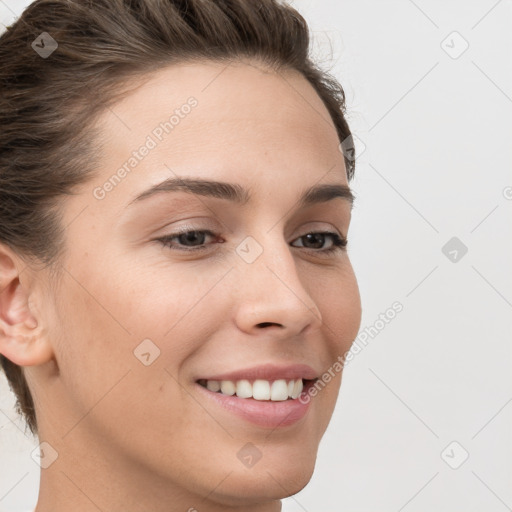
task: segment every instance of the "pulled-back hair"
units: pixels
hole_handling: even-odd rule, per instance
[[[73,189],[92,178],[101,152],[93,123],[100,115],[129,91],[127,85],[141,80],[163,67],[176,63],[208,60],[227,63],[247,59],[254,59],[276,71],[297,70],[308,80],[324,103],[337,131],[341,144],[351,135],[345,116],[345,97],[342,87],[332,76],[315,65],[310,58],[310,42],[307,24],[301,15],[291,7],[277,0],[36,0],[0,38],[0,242],[14,250],[25,261],[55,269],[64,248],[65,230],[60,221],[59,208],[63,197],[73,193]],[[37,435],[37,423],[33,401],[22,368],[0,354],[0,361],[10,386],[16,397],[16,411],[25,418],[32,433]],[[44,31],[59,45],[49,56],[35,50],[44,46],[39,37]],[[348,180],[354,175],[354,160],[344,154]]]

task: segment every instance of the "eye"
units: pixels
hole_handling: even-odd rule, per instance
[[[176,232],[157,239],[163,246],[173,250],[184,252],[197,252],[207,250],[210,244],[206,244],[209,238],[218,243],[224,242],[218,235],[209,230],[197,230],[183,229],[182,231]],[[296,239],[294,242],[304,240],[299,246],[291,244],[293,247],[297,247],[323,254],[330,253],[335,251],[344,250],[347,245],[347,239],[333,232],[323,231],[321,232],[313,232],[307,233]],[[328,247],[324,248],[327,241]]]
[[[297,240],[305,239],[306,243],[298,247],[301,247],[323,253],[329,253],[340,250],[344,250],[347,245],[348,241],[346,238],[341,236],[333,232],[323,231],[321,232],[311,232],[301,236]],[[331,244],[326,248],[324,248],[325,241],[331,239]]]
[[[157,239],[162,245],[171,249],[185,252],[190,251],[200,251],[208,248],[204,244],[207,237],[212,237],[214,238],[218,235],[208,230],[195,230],[185,229],[185,230],[162,237]],[[175,239],[181,247],[176,247]]]

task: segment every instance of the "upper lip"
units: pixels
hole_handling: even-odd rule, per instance
[[[199,379],[220,381],[225,380],[233,381],[244,380],[254,380],[259,379],[272,381],[280,379],[291,380],[299,379],[312,380],[317,379],[317,373],[311,366],[304,364],[296,364],[280,365],[273,363],[269,363],[224,373],[200,377]]]

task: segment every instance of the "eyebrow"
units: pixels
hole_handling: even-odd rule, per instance
[[[247,204],[251,198],[250,193],[244,188],[238,184],[203,179],[171,177],[147,189],[130,201],[129,206],[155,195],[166,192],[183,192],[227,200],[242,205]],[[348,201],[352,209],[355,197],[348,186],[343,184],[319,184],[305,190],[302,193],[299,200],[299,206],[304,207],[329,201],[338,198]]]

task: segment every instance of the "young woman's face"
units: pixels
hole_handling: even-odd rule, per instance
[[[120,498],[127,504],[143,495],[148,510],[160,510],[165,499],[201,510],[201,500],[240,505],[280,498],[298,492],[311,478],[320,441],[331,418],[341,382],[341,372],[331,370],[335,362],[348,350],[359,329],[361,312],[357,283],[346,250],[335,243],[348,234],[351,212],[346,171],[335,128],[323,103],[306,80],[294,72],[277,74],[246,63],[226,65],[209,63],[174,66],[163,70],[104,114],[100,120],[104,150],[98,176],[65,199],[62,219],[68,237],[61,278],[52,300],[39,305],[54,359],[46,365],[25,368],[36,397],[41,441],[49,441],[60,457],[43,475],[43,480],[61,469],[70,479],[60,477],[60,491],[84,501],[73,480],[99,507]],[[206,389],[204,383],[223,380],[284,381],[273,386],[275,402],[230,396]],[[330,367],[333,377],[305,406],[299,399],[282,400],[290,380],[320,378]],[[309,189],[334,184],[324,193],[303,197]],[[259,382],[252,390],[264,398],[266,383]],[[143,193],[166,180],[171,181],[157,193]]]

